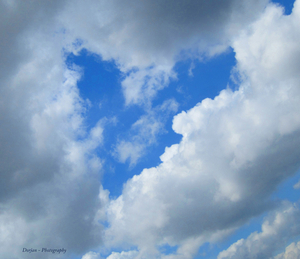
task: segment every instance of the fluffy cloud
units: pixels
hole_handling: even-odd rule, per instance
[[[110,226],[106,231],[106,241],[107,245],[129,247],[133,245],[139,246],[140,256],[152,258],[157,254],[157,248],[162,244],[179,245],[178,250],[169,258],[192,258],[201,244],[207,241],[213,242],[223,237],[251,218],[275,206],[268,198],[280,183],[296,172],[299,167],[300,121],[298,116],[300,111],[299,72],[300,48],[298,43],[300,39],[299,16],[300,2],[296,1],[292,15],[284,16],[280,7],[270,4],[260,19],[236,37],[232,45],[236,54],[237,63],[236,76],[240,82],[239,89],[233,92],[229,89],[224,90],[214,100],[206,99],[187,112],[183,112],[174,117],[173,126],[174,131],[184,136],[181,142],[166,149],[161,157],[162,163],[156,168],[144,169],[141,174],[135,176],[127,182],[120,197],[112,201],[107,213]]]
[[[258,16],[267,4],[267,0],[242,1],[238,0],[214,1],[187,1],[175,0],[144,1],[132,0],[124,2],[120,0],[106,1],[89,0],[84,2],[80,1],[70,1],[67,11],[59,17],[66,29],[75,37],[83,40],[82,46],[99,55],[105,60],[114,59],[125,74],[125,78],[122,84],[127,104],[135,103],[140,104],[148,103],[155,95],[156,91],[166,86],[170,77],[175,77],[172,68],[177,60],[188,58],[200,58],[204,55],[209,56],[222,52],[228,47],[232,36],[237,34],[238,30],[246,26]]]
[[[300,257],[300,242],[296,243],[292,242],[289,246],[286,247],[285,252],[282,253],[274,257],[274,259],[296,259]]]
[[[223,251],[218,255],[218,259],[232,258],[230,259],[239,258],[270,258],[274,256],[274,252],[283,246],[290,239],[300,234],[300,223],[299,219],[300,213],[299,207],[296,205],[286,203],[280,209],[264,220],[262,226],[262,230],[260,233],[254,232],[246,239],[241,239],[230,246],[227,250]],[[298,246],[293,243],[287,247],[285,252],[274,257],[275,259],[284,258],[297,259],[299,254]]]

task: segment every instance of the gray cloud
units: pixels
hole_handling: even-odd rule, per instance
[[[82,46],[99,55],[105,60],[114,59],[118,63],[121,70],[127,74],[123,84],[123,89],[127,104],[142,104],[150,100],[155,96],[155,92],[167,85],[164,78],[173,77],[172,68],[176,61],[187,58],[200,58],[204,56],[210,56],[223,51],[229,46],[232,38],[241,29],[257,18],[268,2],[267,0],[244,1],[231,0],[221,1],[170,1],[166,0],[156,1],[141,1],[133,0],[124,2],[119,0],[109,1],[98,1],[91,0],[87,2],[73,1],[68,8],[68,12],[63,13],[61,20],[65,26],[74,36],[84,41]],[[130,85],[126,82],[130,77]],[[149,97],[149,89],[152,93]]]
[[[86,104],[81,100],[76,84],[80,76],[80,70],[66,68],[62,54],[63,34],[59,32],[60,26],[55,22],[58,13],[64,5],[64,1],[1,1],[1,23],[0,27],[1,39],[1,60],[0,118],[1,122],[0,133],[0,163],[1,181],[0,192],[1,258],[40,258],[42,254],[22,253],[22,248],[65,248],[70,253],[83,253],[101,243],[101,226],[97,223],[96,214],[100,206],[98,197],[100,185],[99,176],[101,162],[92,151],[102,142],[102,129],[99,123],[89,132],[84,132],[83,123]],[[53,254],[43,254],[43,258],[53,258]],[[80,135],[85,141],[76,141]]]

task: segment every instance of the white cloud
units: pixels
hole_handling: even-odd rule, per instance
[[[138,254],[138,252],[133,250],[134,251],[129,251],[127,252],[123,251],[119,253],[115,252],[111,252],[113,253],[106,258],[109,259],[133,259],[137,258]]]
[[[300,189],[300,181],[294,185],[293,188],[296,189]]]
[[[142,143],[139,143],[139,141],[125,141],[123,140],[119,142],[115,150],[115,155],[118,159],[120,162],[124,163],[128,160],[126,159],[130,159],[130,166],[132,166],[136,164],[138,160],[143,154],[142,152],[144,151],[145,147],[146,146]]]
[[[286,247],[285,252],[282,253],[274,257],[274,259],[296,259],[300,258],[300,242],[296,243],[292,242],[289,246]]]
[[[234,243],[228,249],[223,251],[218,255],[218,259],[232,258],[230,259],[239,258],[271,258],[277,250],[281,248],[286,244],[288,240],[300,234],[300,220],[299,222],[300,211],[298,206],[291,204],[285,204],[284,206],[265,219],[262,225],[262,231],[253,233],[246,239],[241,239]],[[295,259],[299,258],[296,255],[300,253],[295,244],[292,244],[286,248],[286,252],[279,255],[275,256],[276,259],[281,258],[288,258]]]
[[[115,149],[114,153],[120,162],[125,162],[128,158],[130,161],[130,166],[134,166],[142,156],[144,156],[147,152],[147,148],[152,145],[156,143],[158,136],[166,132],[165,127],[166,122],[170,115],[176,113],[178,108],[178,103],[174,99],[170,99],[163,102],[164,103],[153,108],[147,110],[147,113],[139,118],[131,127],[128,140],[119,140]]]
[[[101,257],[99,253],[93,252],[89,252],[83,256],[82,259],[101,259]]]
[[[122,83],[125,99],[127,105],[132,103],[139,104],[144,104],[147,106],[151,106],[151,101],[155,96],[157,91],[162,89],[168,85],[171,79],[176,79],[176,76],[174,72],[172,72],[172,67],[164,67],[160,66],[158,67],[153,67],[141,70],[130,72],[123,81]]]
[[[296,1],[292,15],[284,16],[280,7],[270,4],[260,19],[235,38],[232,45],[236,53],[237,67],[241,82],[238,90],[233,92],[229,89],[224,90],[214,100],[206,99],[187,112],[183,112],[173,118],[173,131],[183,135],[182,141],[166,149],[161,157],[162,163],[157,167],[143,170],[141,174],[135,176],[127,182],[120,197],[112,201],[108,210],[108,219],[111,227],[106,230],[106,245],[111,246],[129,246],[136,245],[139,249],[141,256],[157,254],[157,247],[166,243],[180,246],[172,257],[182,258],[181,248],[186,247],[187,258],[192,258],[197,251],[194,246],[189,247],[191,237],[198,241],[196,247],[207,241],[212,242],[223,237],[253,217],[275,206],[268,198],[279,184],[297,171],[300,165],[299,157],[300,131],[300,94],[299,90],[300,78],[298,71],[300,56],[299,42],[300,38],[299,18],[300,2]]]

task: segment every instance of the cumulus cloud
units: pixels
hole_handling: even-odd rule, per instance
[[[273,257],[275,252],[286,244],[288,240],[300,234],[300,220],[299,222],[300,211],[298,205],[290,204],[288,203],[283,205],[280,209],[273,213],[265,219],[262,225],[262,231],[253,233],[246,239],[240,239],[226,250],[220,253],[217,258],[219,259],[232,258],[230,259],[239,258],[273,258],[277,259],[282,258],[286,258],[297,259],[299,254],[298,246],[293,243],[287,247],[285,252]]]
[[[293,242],[293,243],[286,247],[285,252],[282,253],[274,257],[274,259],[298,259],[300,256],[300,242],[296,243]]]
[[[106,231],[106,243],[111,246],[138,246],[141,256],[152,258],[159,246],[166,244],[179,246],[172,258],[192,258],[201,244],[208,241],[213,242],[223,237],[250,219],[275,206],[269,199],[270,195],[280,183],[296,172],[300,165],[300,125],[299,114],[300,110],[299,73],[300,48],[298,43],[300,39],[299,16],[300,4],[298,0],[290,16],[283,15],[283,9],[271,3],[260,18],[235,38],[232,46],[236,54],[237,64],[237,77],[240,81],[239,89],[235,91],[228,89],[224,90],[214,99],[205,99],[190,110],[175,116],[173,122],[173,128],[176,133],[182,134],[183,138],[180,143],[167,148],[161,157],[162,163],[157,167],[143,170],[141,174],[135,176],[126,183],[121,196],[111,202],[107,212],[110,226]],[[180,251],[185,246],[186,257]],[[195,239],[196,246],[188,246]]]

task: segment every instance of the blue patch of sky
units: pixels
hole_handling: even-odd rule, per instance
[[[283,6],[285,10],[285,15],[287,15],[291,14],[295,0],[273,0],[270,2],[277,3]]]
[[[90,53],[83,49],[78,55],[70,54],[67,58],[66,63],[69,65],[75,64],[83,69],[83,74],[78,83],[78,87],[80,91],[80,95],[83,100],[88,99],[92,105],[86,114],[85,121],[86,125],[89,129],[95,126],[98,120],[105,117],[109,118],[115,116],[117,111],[122,110],[122,105],[124,101],[124,98],[120,90],[120,86],[121,75],[115,64],[112,62],[102,62],[99,57]]]
[[[158,248],[159,252],[165,255],[176,254],[176,252],[178,248],[178,246],[177,245],[173,246],[168,245],[170,244],[166,244],[164,245],[163,245]]]
[[[85,115],[85,125],[88,130],[95,126],[98,121],[105,118],[107,119],[107,123],[104,122],[104,131],[103,135],[104,139],[103,145],[97,149],[98,155],[103,161],[104,171],[102,177],[102,183],[105,189],[109,190],[113,196],[117,196],[121,194],[123,184],[128,178],[132,176],[132,173],[128,171],[128,165],[119,163],[114,158],[112,153],[118,137],[128,130],[133,123],[143,114],[143,111],[137,107],[124,107],[125,102],[121,87],[121,81],[123,77],[119,70],[114,62],[102,61],[100,57],[92,54],[85,50],[84,50],[77,55],[69,54],[65,63],[71,67],[73,63],[83,69],[83,75],[81,79],[78,83],[81,98],[84,100],[88,99],[92,104]],[[115,116],[116,122],[111,121]]]
[[[224,89],[226,89],[229,82],[230,74],[231,70],[236,63],[235,54],[231,48],[227,52],[206,61],[193,60],[188,60],[176,63],[174,70],[177,74],[178,80],[172,80],[169,86],[158,92],[157,96],[153,103],[158,104],[162,102],[168,95],[168,98],[174,98],[180,105],[179,110],[187,110],[195,106],[199,102],[206,98],[213,98],[219,94]],[[192,67],[192,76],[189,72]]]
[[[271,199],[276,201],[277,200],[288,200],[291,202],[296,202],[300,200],[300,189],[296,189],[292,187],[300,181],[300,171],[297,172],[297,173],[290,177],[285,181],[283,182],[278,186],[276,191],[271,195]]]
[[[113,151],[118,139],[124,137],[129,130],[132,124],[136,121],[145,113],[141,107],[134,105],[125,108],[125,101],[122,91],[121,82],[124,76],[120,72],[114,62],[102,61],[100,57],[83,50],[77,56],[70,54],[67,58],[66,63],[70,66],[74,64],[83,68],[83,75],[81,79],[78,83],[78,87],[83,100],[89,99],[92,105],[88,110],[85,120],[87,129],[92,128],[101,119],[106,117],[108,120],[116,117],[117,123],[106,123],[104,126],[104,143],[97,151],[100,158],[104,159],[104,171],[102,177],[102,183],[104,188],[109,190],[112,198],[119,196],[122,191],[122,187],[125,182],[135,174],[140,174],[143,169],[157,166],[160,162],[159,156],[163,153],[166,147],[180,142],[181,136],[175,133],[172,129],[172,124],[173,114],[170,115],[166,123],[166,132],[158,136],[155,144],[147,148],[146,155],[140,159],[136,165],[132,168],[129,167],[129,161],[126,163],[119,163],[113,155]],[[153,107],[160,105],[167,99],[174,98],[179,104],[179,112],[183,110],[187,110],[195,106],[199,102],[206,98],[214,98],[222,90],[226,88],[230,76],[230,72],[235,63],[234,52],[230,49],[228,52],[210,60],[204,62],[188,60],[177,64],[174,69],[177,74],[178,79],[171,82],[169,86],[158,92],[156,97],[153,102]],[[192,71],[193,75],[189,75],[189,71],[193,63],[194,67]]]

